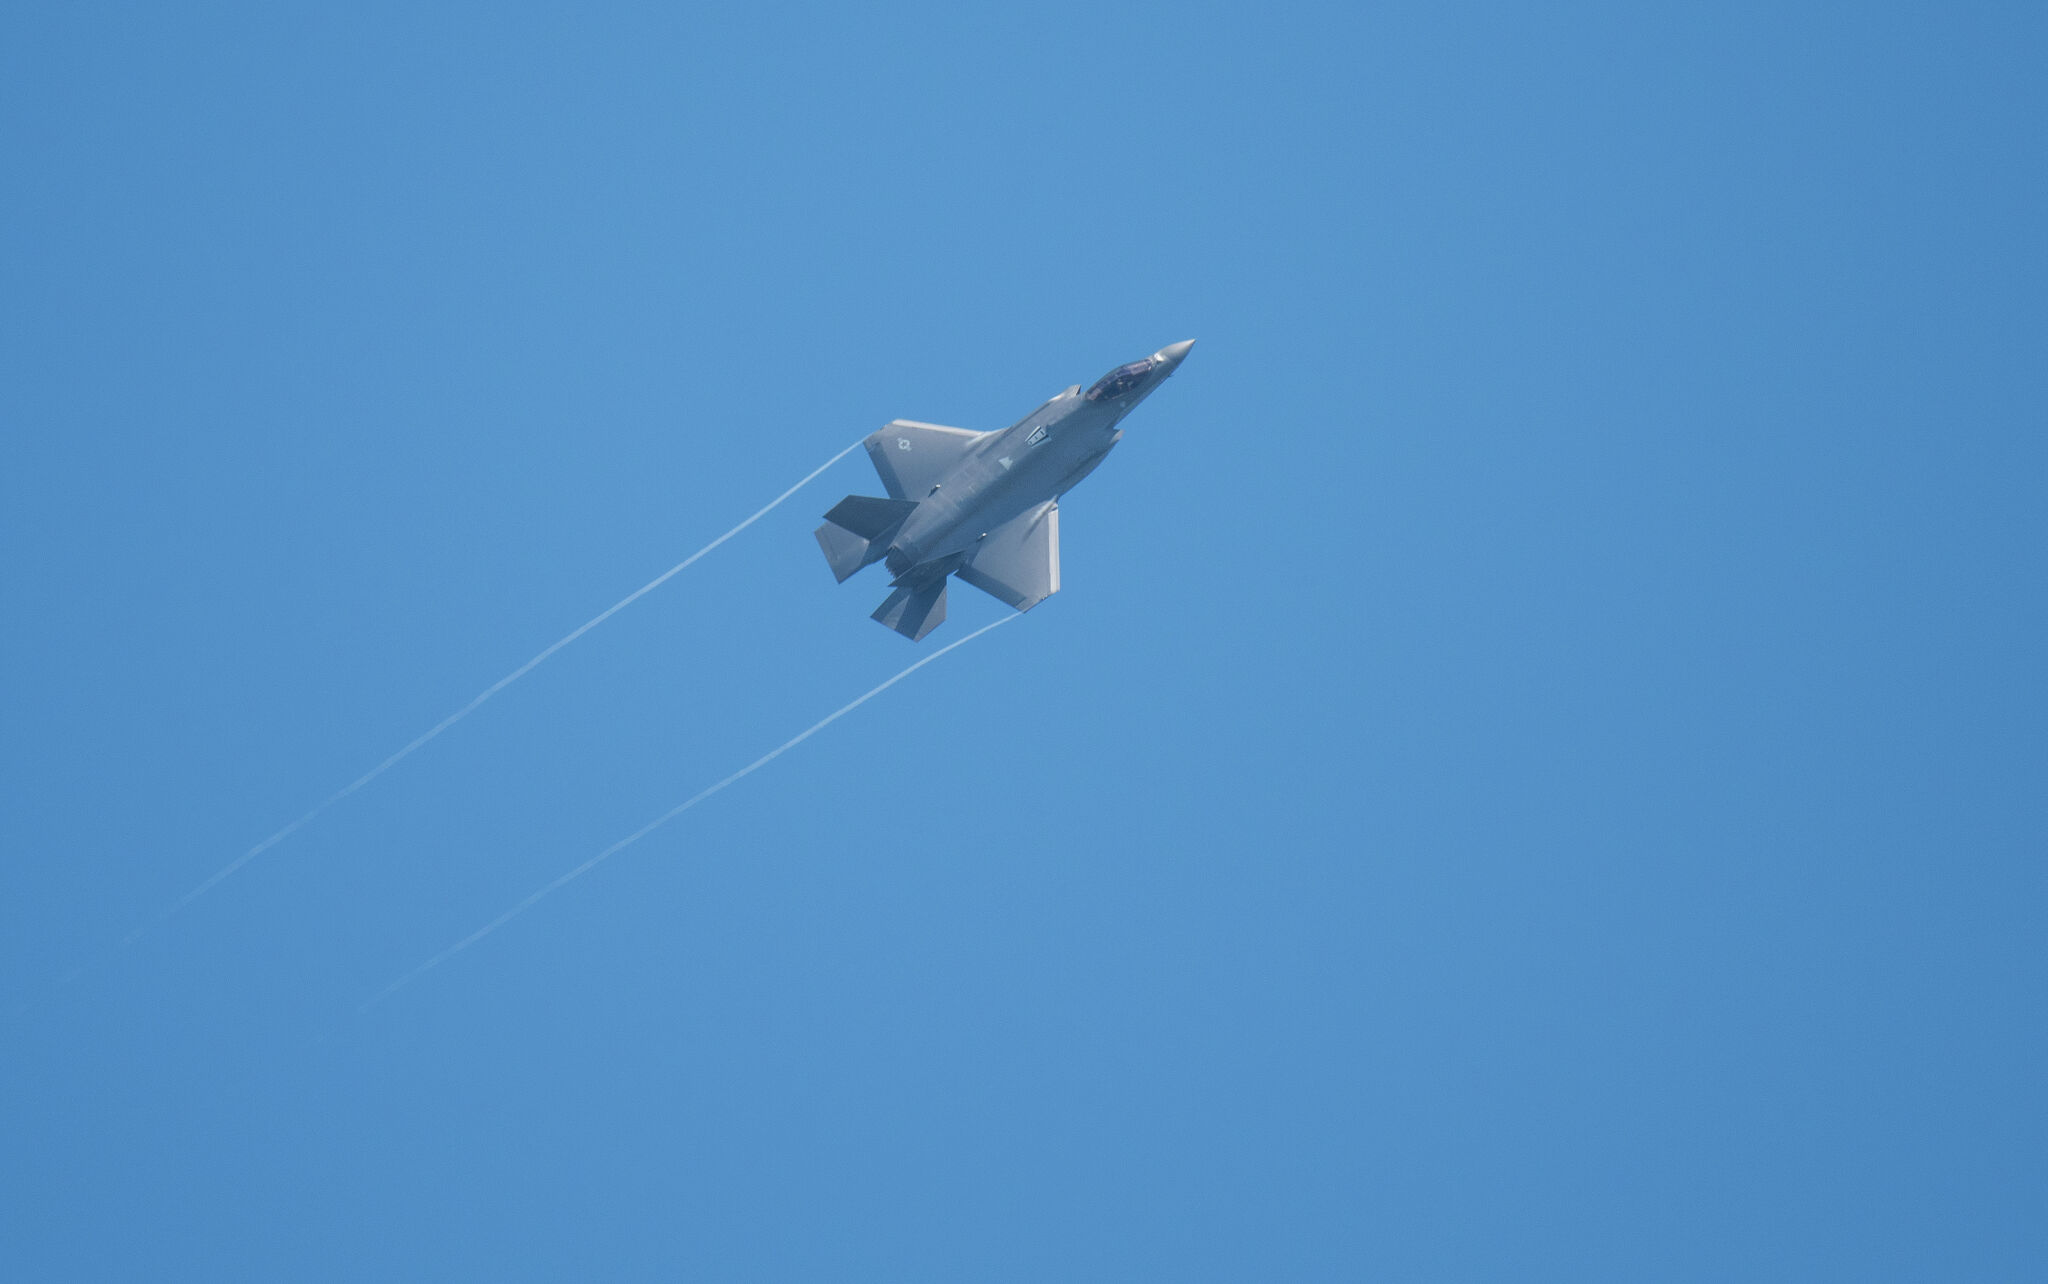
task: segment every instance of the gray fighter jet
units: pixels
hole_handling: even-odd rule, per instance
[[[1118,422],[1174,372],[1195,342],[1172,343],[1150,357],[1117,367],[1084,393],[1078,385],[1067,388],[1006,430],[981,432],[896,419],[866,439],[866,447],[889,497],[850,495],[830,510],[815,536],[840,583],[875,561],[884,561],[895,589],[871,617],[916,642],[944,621],[948,575],[955,575],[1023,612],[1059,590],[1058,499],[1096,467],[1122,437]]]

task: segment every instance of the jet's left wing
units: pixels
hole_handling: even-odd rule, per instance
[[[908,420],[895,420],[866,438],[865,446],[891,498],[922,501],[943,478],[962,462],[975,444],[990,434]]]
[[[1023,612],[1060,590],[1057,500],[1041,504],[991,531],[978,545],[969,563],[956,572],[961,579]]]

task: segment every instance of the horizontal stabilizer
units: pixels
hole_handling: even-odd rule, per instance
[[[837,580],[842,583],[854,573],[885,555],[886,546],[863,538],[843,528],[828,522],[817,528],[814,534],[830,565]]]
[[[897,589],[874,613],[872,618],[913,641],[919,641],[945,620],[947,579],[942,576],[920,588],[907,587]]]
[[[824,515],[826,520],[866,540],[886,543],[917,505],[914,501],[855,495],[849,495]]]

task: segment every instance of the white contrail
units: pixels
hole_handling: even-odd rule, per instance
[[[1013,614],[1003,616],[920,659],[758,759],[704,789],[662,815],[543,886],[493,920],[432,957],[386,987],[362,1005],[359,1011],[365,1011],[514,919],[547,896],[720,791],[746,777],[926,665],[1017,616]]]
[[[464,718],[565,647],[755,523],[860,445],[856,440],[740,523],[552,644],[345,787],[336,792],[205,879],[162,912],[156,922],[176,914],[259,855],[280,842],[337,803],[352,795]],[[125,936],[123,944],[129,944],[147,929],[147,923]]]

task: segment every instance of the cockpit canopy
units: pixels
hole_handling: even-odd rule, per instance
[[[1098,381],[1086,394],[1087,400],[1102,401],[1120,396],[1141,384],[1150,372],[1153,364],[1149,358],[1121,366]]]

